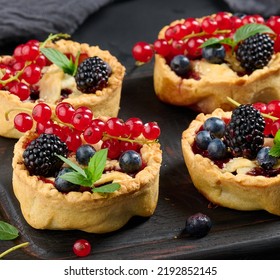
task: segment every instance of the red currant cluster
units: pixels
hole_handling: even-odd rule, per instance
[[[97,118],[93,118],[93,113],[88,107],[82,106],[76,109],[70,104],[66,102],[61,102],[56,106],[54,115],[49,105],[42,102],[34,106],[31,115],[24,112],[17,114],[14,119],[14,127],[21,132],[25,132],[33,127],[33,122],[36,121],[36,132],[40,134],[45,133],[58,135],[60,139],[66,143],[70,151],[76,151],[81,144],[83,140],[90,144],[95,144],[102,140],[102,148],[108,148],[108,157],[112,159],[117,159],[122,152],[128,150],[139,150],[142,144],[150,141],[154,141],[160,136],[160,128],[156,122],[150,122],[144,123],[138,118],[134,117],[130,118],[124,122],[121,118],[112,117],[105,121]],[[146,139],[135,139],[141,135]]]
[[[145,42],[139,42],[134,45],[132,50],[132,54],[135,60],[144,63],[149,62],[155,53],[160,55],[170,60],[177,55],[187,55],[189,59],[196,59],[201,57],[202,53],[202,48],[199,47],[207,40],[212,37],[216,37],[222,39],[233,36],[233,35],[238,28],[246,24],[251,23],[265,24],[273,30],[276,34],[274,48],[275,52],[280,52],[280,16],[272,16],[266,20],[260,15],[246,15],[242,17],[238,17],[225,12],[220,12],[214,15],[205,17],[200,20],[193,18],[186,18],[184,21],[168,27],[165,31],[163,39],[158,39],[152,44]]]
[[[273,100],[266,104],[262,102],[257,102],[253,104],[252,104],[254,108],[258,109],[264,116],[265,121],[265,128],[264,132],[265,136],[269,136],[271,135],[274,137],[279,129],[280,129],[280,100]]]
[[[17,95],[21,101],[28,99],[32,91],[36,91],[36,84],[40,80],[42,68],[46,65],[48,61],[44,55],[40,51],[40,42],[36,40],[29,40],[27,43],[18,45],[14,50],[13,54],[10,59],[5,60],[5,63],[0,63],[0,73],[4,74],[0,80],[0,89],[7,90],[11,93]]]

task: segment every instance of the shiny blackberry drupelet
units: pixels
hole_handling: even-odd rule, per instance
[[[56,155],[57,154],[66,157],[68,152],[67,145],[59,139],[56,135],[50,134],[41,134],[39,137],[30,142],[30,143],[27,147],[23,153],[23,157],[25,166],[31,175],[34,175],[46,177],[54,177],[55,175],[60,169],[63,163]]]
[[[107,86],[108,82],[109,72],[109,68],[108,64],[104,62],[101,58],[100,58],[96,56],[85,59],[78,67],[77,72],[75,76],[77,87],[81,92],[86,93],[94,93],[98,90],[102,90],[103,88]]]
[[[227,125],[224,137],[224,141],[234,157],[244,157],[250,159],[254,159],[259,151],[262,147],[264,142],[264,132],[265,123],[264,119],[258,110],[253,107],[254,106],[247,104],[249,105],[241,105],[232,112],[232,116],[230,121]]]
[[[250,73],[257,69],[261,69],[268,64],[274,52],[274,41],[270,38],[268,34],[257,34],[244,40],[238,47],[236,54],[237,59],[240,61],[241,65],[246,71]]]

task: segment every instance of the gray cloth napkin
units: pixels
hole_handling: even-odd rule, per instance
[[[224,0],[234,12],[239,12],[247,14],[259,14],[265,17],[268,17],[272,15],[279,15],[280,9],[280,0]]]
[[[31,39],[35,38],[41,40],[45,39],[50,33],[63,33],[72,34],[84,21],[88,16],[98,10],[103,6],[113,1],[114,0],[44,0],[40,1],[36,0],[0,0],[1,13],[0,20],[0,45],[25,39]]]

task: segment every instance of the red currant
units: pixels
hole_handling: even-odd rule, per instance
[[[55,109],[55,112],[59,120],[60,120],[65,123],[71,123],[73,115],[75,112],[75,110],[71,104],[66,102],[62,102],[58,104]]]
[[[93,114],[90,108],[89,108],[85,106],[82,106],[78,107],[75,111],[75,113],[78,113],[87,114],[91,120],[93,118]]]
[[[80,131],[84,131],[89,125],[91,122],[91,117],[86,113],[75,112],[73,115],[71,124],[75,127],[74,128]]]
[[[272,29],[276,34],[279,34],[280,32],[280,16],[272,16],[266,21],[266,25]]]
[[[154,49],[156,53],[163,56],[164,57],[168,56],[170,52],[170,46],[166,40],[162,39],[159,39],[154,42]]]
[[[76,255],[80,257],[84,257],[89,255],[91,251],[91,246],[89,242],[86,240],[84,239],[80,239],[76,241],[73,246],[73,251]]]
[[[127,136],[133,139],[134,138],[139,137],[143,130],[143,122],[138,118],[130,118],[125,122],[126,132]]]
[[[14,119],[14,126],[17,130],[21,132],[25,132],[31,129],[33,125],[33,120],[31,116],[29,114],[25,113],[22,112],[22,113],[17,114]]]
[[[113,118],[108,119],[105,124],[104,131],[111,136],[120,137],[118,136],[123,136],[123,135],[125,131],[125,127],[124,122],[120,119],[116,117],[111,117]]]
[[[194,18],[187,18],[184,23],[184,24],[187,28],[189,30],[189,34],[193,33],[195,34],[201,32],[201,26],[199,22]]]
[[[87,143],[91,144],[95,144],[99,142],[102,138],[103,134],[102,130],[97,126],[95,125],[91,125],[87,127],[83,133],[84,138]]]
[[[280,118],[280,100],[274,100],[270,101],[267,105],[267,112],[272,114],[274,116]]]
[[[99,119],[93,119],[91,123],[92,126],[97,126],[103,134],[105,127],[105,122]]]
[[[110,138],[112,139],[107,139],[103,141],[101,148],[103,149],[107,148],[108,150],[108,158],[113,159],[118,159],[121,153],[121,148],[120,141]]]
[[[172,39],[179,40],[183,39],[188,33],[189,33],[187,28],[186,25],[179,23],[172,27]]]
[[[267,105],[265,103],[261,102],[255,102],[257,103],[253,103],[252,106],[256,109],[260,111],[262,113],[267,113]]]
[[[35,60],[36,65],[37,65],[41,68],[43,68],[45,65],[46,67],[47,61],[46,57],[42,54],[39,54]]]
[[[132,54],[135,60],[141,62],[145,63],[149,62],[152,58],[154,54],[154,52],[150,44],[149,44],[145,42],[139,42],[134,45],[132,50]]]
[[[51,127],[52,127],[53,123],[53,122],[54,121],[50,120],[44,123],[37,122],[36,127],[36,132],[40,134],[43,133]]]
[[[186,44],[186,49],[189,57],[190,56],[192,58],[196,58],[202,55],[202,48],[200,48],[200,45],[205,41],[202,38],[198,37],[194,37],[189,39]]]
[[[269,118],[264,118],[265,122],[264,134],[265,136],[269,136],[273,133],[271,133],[272,129],[273,120]]]
[[[179,55],[183,55],[185,54],[186,46],[184,41],[182,40],[173,40],[171,46],[171,52],[173,56]]]
[[[217,30],[218,26],[217,21],[214,19],[210,17],[205,17],[202,21],[201,26],[202,30],[206,32],[207,33],[211,34],[215,32]]]
[[[219,12],[215,15],[215,19],[218,25],[218,28],[222,30],[222,29],[226,29],[231,30],[232,28],[232,24],[231,17],[228,13],[224,12]]]
[[[32,116],[35,121],[41,123],[45,123],[50,120],[52,114],[52,110],[51,110],[50,106],[45,103],[37,103],[39,104],[35,105],[32,111]]]
[[[273,122],[271,126],[271,133],[274,137],[280,128],[280,120],[277,120]]]
[[[143,135],[146,139],[153,140],[154,140],[158,138],[160,134],[160,129],[157,123],[155,122],[147,122],[149,123],[145,123],[143,127]]]
[[[75,152],[80,145],[81,147],[82,141],[80,135],[81,134],[75,131],[70,132],[70,130],[65,140],[66,145],[67,143],[68,148],[70,151]]]
[[[34,44],[24,44],[21,49],[22,59],[26,61],[32,61],[36,59],[39,54],[39,46],[38,46]]]
[[[34,64],[29,64],[31,65],[26,66],[21,77],[23,79],[28,83],[31,84],[35,84],[40,80],[41,74],[41,69],[38,65]]]
[[[9,89],[9,91],[13,94],[17,95],[20,99],[22,101],[23,101],[29,98],[31,92],[30,91],[30,87],[24,83],[22,82],[14,82],[12,86]]]

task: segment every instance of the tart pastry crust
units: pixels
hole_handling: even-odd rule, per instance
[[[141,149],[141,155],[147,166],[133,177],[119,171],[113,171],[109,173],[104,173],[100,180],[101,184],[109,181],[117,182],[122,186],[119,190],[109,194],[92,193],[88,191],[63,193],[59,192],[49,180],[54,180],[54,178],[47,178],[43,180],[37,176],[30,176],[24,165],[22,156],[25,144],[34,138],[32,132],[29,132],[18,140],[14,148],[13,167],[13,188],[15,195],[19,201],[22,213],[28,224],[37,229],[64,230],[80,230],[93,233],[104,233],[114,231],[125,225],[131,217],[136,216],[150,217],[155,211],[158,199],[159,185],[159,174],[162,158],[162,154],[159,143],[144,145]]]
[[[241,104],[251,104],[260,101],[266,103],[275,99],[280,99],[280,53],[275,53],[266,67],[262,69],[255,70],[252,74],[248,75],[240,76],[225,63],[221,64],[212,64],[203,59],[199,60],[195,60],[191,62],[195,75],[199,77],[198,79],[190,78],[182,78],[178,76],[171,69],[167,63],[165,58],[157,54],[155,55],[154,72],[154,85],[155,93],[161,101],[174,105],[190,107],[199,112],[210,113],[217,108],[221,108],[226,111],[230,111],[234,108],[226,102],[226,97],[230,97]],[[166,26],[159,32],[158,38],[163,40],[166,29],[183,21],[177,20]]]
[[[242,158],[238,158],[235,163],[227,163],[228,168],[221,169],[210,159],[199,154],[194,154],[192,147],[197,132],[208,117],[214,116],[227,119],[231,117],[231,112],[225,112],[221,109],[217,109],[211,114],[206,114],[200,113],[196,118],[182,134],[182,151],[187,168],[194,185],[200,193],[204,195],[208,200],[218,205],[238,210],[265,210],[276,215],[280,215],[280,175],[273,177],[256,176],[246,175],[247,170],[255,166],[253,162]]]
[[[106,50],[102,50],[97,46],[91,46],[87,44],[62,39],[54,43],[50,43],[45,46],[57,49],[63,53],[76,55],[80,50],[80,54],[85,53],[89,56],[98,56],[110,65],[112,69],[112,73],[108,80],[108,85],[102,89],[93,94],[82,93],[76,88],[76,84],[73,77],[63,73],[61,69],[55,65],[50,66],[45,68],[44,74],[38,84],[40,91],[40,98],[34,102],[25,101],[23,102],[16,96],[6,91],[0,91],[0,135],[9,138],[18,138],[23,135],[14,128],[13,119],[18,112],[29,111],[39,102],[42,101],[48,104],[54,113],[56,104],[62,101],[71,103],[76,108],[80,106],[88,106],[94,113],[95,117],[104,116],[116,117],[119,113],[122,84],[125,73],[125,68],[119,61]],[[61,100],[61,89],[71,89],[72,93],[66,98]],[[1,56],[0,62],[4,62],[13,59],[9,56]],[[9,111],[8,120],[6,115]]]

